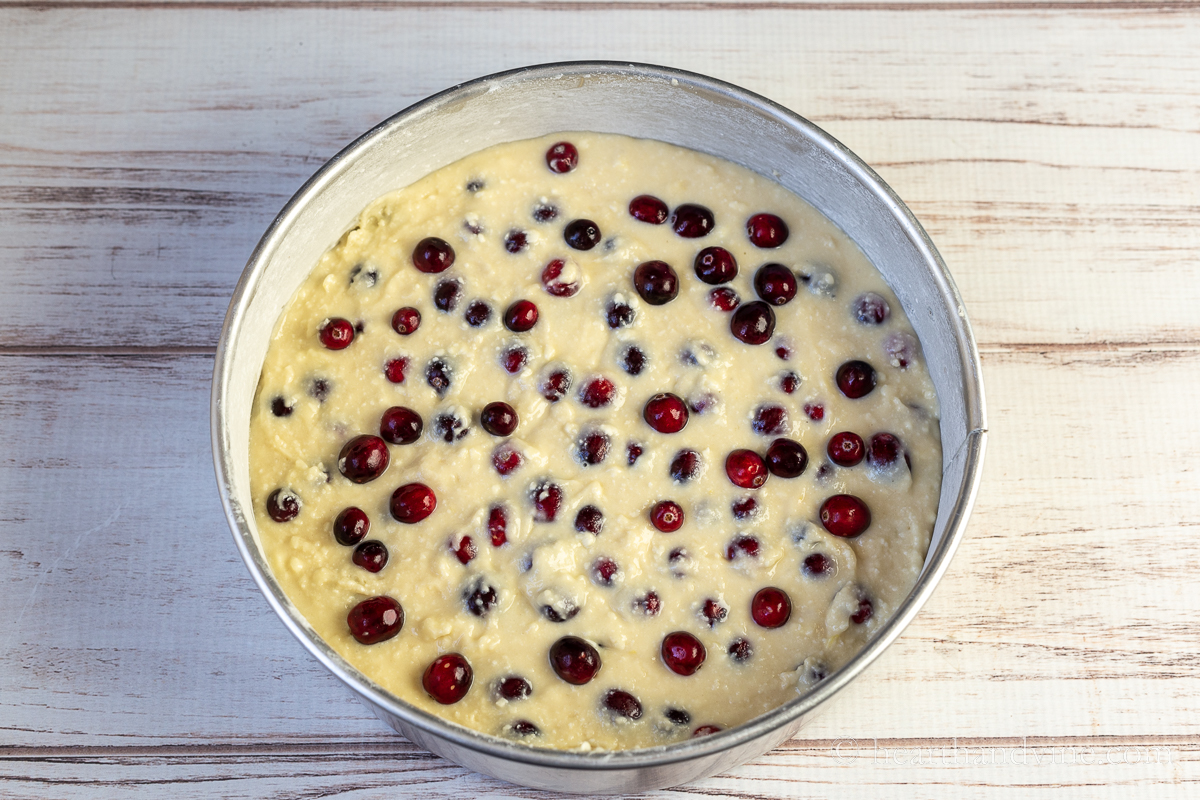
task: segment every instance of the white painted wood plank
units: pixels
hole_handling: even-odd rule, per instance
[[[0,249],[6,290],[0,297],[0,346],[212,346],[230,291],[255,241],[283,202],[324,159],[386,115],[453,83],[525,62],[594,57],[659,61],[715,75],[767,95],[816,121],[878,167],[926,224],[952,267],[983,343],[1200,342],[1200,281],[1187,279],[1200,268],[1200,87],[1200,10],[1154,13],[1011,10],[690,10],[421,8],[188,8],[0,10]]]

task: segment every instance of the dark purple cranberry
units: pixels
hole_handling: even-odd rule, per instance
[[[428,385],[433,388],[439,397],[443,397],[452,384],[452,372],[448,363],[439,357],[435,357],[426,365],[425,374]]]
[[[759,553],[760,544],[756,537],[741,535],[734,538],[727,547],[725,555],[727,560],[732,561],[741,558],[757,558]]]
[[[605,519],[602,511],[597,507],[593,505],[587,505],[580,509],[576,516],[574,525],[576,531],[590,533],[594,535],[598,535],[603,531]]]
[[[662,606],[661,599],[655,591],[651,591],[633,601],[633,609],[646,616],[651,617],[655,617],[660,613]]]
[[[564,141],[551,145],[546,154],[546,162],[551,171],[561,174],[569,172],[578,165],[579,155],[577,148],[569,142]]]
[[[709,725],[699,726],[692,732],[692,738],[699,738],[721,732],[723,728],[717,725]]]
[[[805,558],[803,562],[803,571],[808,575],[812,577],[823,577],[835,571],[835,565],[832,559],[821,553],[812,553]]]
[[[884,353],[887,357],[888,363],[897,368],[905,369],[916,360],[919,345],[915,337],[905,332],[894,332],[886,337],[882,344]]]
[[[682,399],[672,393],[660,393],[651,397],[644,407],[643,418],[653,429],[661,433],[669,434],[678,433],[686,426],[689,416],[688,410]]]
[[[468,660],[459,653],[449,653],[437,657],[425,670],[422,680],[423,687],[430,697],[440,704],[445,705],[453,704],[463,699],[469,691],[473,678],[473,672]]]
[[[592,576],[595,583],[601,586],[611,586],[619,570],[619,568],[615,561],[607,557],[600,557],[593,564],[591,568]]]
[[[488,525],[488,531],[491,542],[494,547],[499,547],[504,545],[507,541],[508,512],[506,507],[502,505],[496,505],[489,508]]]
[[[740,298],[736,291],[731,288],[725,287],[720,287],[712,290],[709,294],[709,302],[712,307],[720,311],[727,312],[732,311],[737,308],[740,303]]]
[[[546,204],[539,204],[534,210],[532,215],[535,221],[539,223],[546,223],[552,221],[558,217],[558,210],[555,206]]]
[[[404,382],[406,377],[406,372],[409,366],[409,359],[405,357],[399,357],[386,361],[384,368],[384,373],[387,380],[394,384],[399,384]]]
[[[503,437],[512,435],[518,426],[519,420],[516,410],[509,404],[497,401],[485,406],[480,415],[480,424],[490,434]]]
[[[859,604],[856,610],[850,617],[851,622],[858,624],[863,624],[869,620],[873,615],[873,605],[870,599],[865,597],[859,600]]]
[[[352,563],[372,573],[378,573],[386,566],[388,559],[388,550],[382,542],[377,540],[370,540],[361,543],[356,547],[352,555]]]
[[[630,467],[634,466],[639,458],[644,452],[644,446],[640,443],[631,441],[627,445],[626,451],[627,463]]]
[[[479,222],[468,219],[463,222],[463,228],[470,233],[477,236],[485,232],[482,225],[478,223]]]
[[[683,449],[676,454],[669,465],[669,474],[676,483],[687,483],[698,477],[702,469],[703,464],[699,453],[692,449]]]
[[[769,476],[767,465],[762,458],[754,451],[743,449],[738,449],[731,452],[726,458],[725,467],[726,473],[732,483],[740,488],[757,489],[764,485]]]
[[[674,725],[686,725],[691,723],[691,715],[683,709],[669,708],[664,711],[665,718]]]
[[[642,263],[635,270],[633,276],[633,283],[638,294],[648,303],[656,306],[665,304],[677,297],[679,289],[679,282],[676,273],[666,262],[654,260]]]
[[[318,378],[312,381],[309,390],[310,395],[322,403],[327,399],[331,391],[331,383],[326,379],[322,378]]]
[[[467,307],[464,316],[467,323],[472,327],[480,327],[486,324],[490,320],[492,313],[491,307],[485,302],[477,300],[471,302]]]
[[[462,536],[457,545],[451,548],[457,558],[462,564],[466,565],[478,555],[478,551],[470,536]]]
[[[531,301],[523,299],[515,302],[506,310],[504,317],[505,327],[514,332],[526,332],[532,329],[537,323],[539,316],[538,307]]]
[[[436,237],[429,237],[420,241],[416,246],[412,254],[412,260],[416,268],[423,273],[431,274],[440,273],[451,267],[455,260],[455,253],[452,247],[445,241]]]
[[[589,642],[574,636],[567,636],[556,641],[549,650],[549,661],[555,673],[563,680],[573,685],[583,685],[591,681],[600,670],[602,665],[599,653]]]
[[[440,282],[435,286],[433,297],[435,307],[442,312],[451,313],[457,308],[463,292],[461,280],[453,279],[448,279]]]
[[[725,620],[728,614],[728,608],[719,601],[712,598],[707,598],[703,603],[701,609],[702,616],[707,622],[710,628],[714,627],[718,624]]]
[[[770,305],[761,301],[754,301],[739,306],[732,314],[730,325],[731,331],[735,338],[745,343],[753,345],[761,345],[770,340],[774,332],[775,324],[775,315]]]
[[[885,322],[890,313],[889,305],[884,297],[872,292],[867,292],[857,298],[852,307],[854,315],[858,322],[865,325],[880,325]]]
[[[472,179],[467,183],[465,187],[468,192],[473,194],[476,193],[484,188],[486,184],[482,179]]]
[[[388,596],[376,596],[360,602],[348,613],[347,624],[352,635],[360,644],[369,645],[385,641],[394,637],[403,628],[405,615],[400,603]]]
[[[590,408],[600,408],[611,404],[616,396],[617,390],[615,385],[609,378],[598,376],[589,380],[580,390],[579,399],[582,404]]]
[[[780,379],[780,389],[786,394],[794,394],[801,384],[800,376],[796,373],[790,371],[783,374]]]
[[[507,476],[522,466],[524,459],[521,453],[514,448],[508,443],[503,443],[493,451],[492,462],[494,467],[501,476]]]
[[[343,546],[354,546],[363,540],[369,531],[370,527],[370,521],[366,513],[356,507],[346,507],[335,519],[333,526],[333,533],[336,541]]]
[[[863,440],[858,434],[847,431],[843,431],[833,434],[827,446],[827,454],[834,463],[844,467],[852,467],[860,463],[864,459],[865,449]]]
[[[546,604],[541,607],[542,614],[550,621],[556,623],[562,623],[574,618],[580,612],[580,607],[573,601],[569,599],[564,599],[559,608]]]
[[[703,415],[711,411],[716,409],[720,402],[718,397],[712,393],[703,393],[689,398],[688,403],[688,407],[691,412],[699,415]]]
[[[570,373],[562,368],[551,372],[540,385],[540,392],[545,399],[552,403],[556,402],[567,394],[572,384],[572,379]]]
[[[439,414],[433,419],[433,437],[449,444],[464,438],[470,433],[470,429],[463,420],[454,413],[449,412]]]
[[[496,692],[498,696],[506,700],[516,701],[525,699],[532,695],[532,687],[529,681],[522,677],[518,676],[509,676],[500,680],[496,687]]]
[[[779,435],[789,432],[790,425],[786,409],[781,406],[773,404],[766,404],[758,407],[755,411],[751,424],[752,430],[758,435]]]
[[[815,422],[819,422],[823,420],[825,409],[823,404],[817,403],[806,403],[803,407],[803,411],[808,418]]]
[[[279,417],[283,417],[290,416],[294,411],[294,406],[288,405],[283,397],[279,396],[272,399],[271,409],[274,416]]]
[[[526,246],[528,242],[528,237],[525,231],[513,230],[507,233],[504,240],[504,247],[507,252],[511,254],[516,254],[522,251]]]
[[[838,368],[836,375],[836,380],[839,390],[847,397],[851,399],[859,399],[869,394],[876,387],[876,373],[869,363],[857,360],[853,360],[845,363]]]
[[[712,229],[715,223],[712,211],[702,206],[694,204],[684,204],[677,207],[672,216],[671,225],[676,234],[685,238],[700,238],[706,236]]]
[[[567,245],[576,250],[585,251],[593,249],[603,238],[601,231],[594,221],[583,219],[578,219],[567,223],[564,229],[564,239]]]
[[[786,344],[781,344],[775,348],[775,355],[781,360],[785,361],[789,361],[793,354],[791,347]]]
[[[654,527],[659,531],[669,533],[677,531],[684,523],[684,512],[679,504],[670,500],[665,500],[657,503],[651,508],[649,516]]]
[[[701,250],[694,260],[694,268],[696,276],[703,282],[710,285],[719,285],[733,280],[738,273],[738,266],[735,258],[727,249],[720,247],[710,247]]]
[[[412,307],[402,307],[395,312],[392,318],[392,327],[399,335],[410,335],[416,331],[419,327],[421,322],[421,316],[419,311]]]
[[[393,518],[402,523],[415,524],[429,517],[435,509],[437,504],[436,496],[431,488],[421,483],[410,483],[397,488],[390,499],[390,510]]]
[[[396,445],[407,445],[416,442],[419,438],[423,430],[423,420],[417,412],[409,408],[401,406],[395,406],[386,410],[382,416],[380,424],[380,435],[386,442]]]
[[[508,732],[513,736],[523,738],[540,735],[541,731],[533,722],[526,720],[516,720],[507,727]]]
[[[669,213],[668,205],[659,198],[649,195],[640,195],[631,200],[629,207],[629,214],[636,219],[649,224],[658,225],[665,223]]]
[[[746,227],[748,237],[753,244],[761,248],[776,248],[784,244],[789,236],[789,229],[785,222],[778,216],[768,213],[760,213],[749,217]]]
[[[790,619],[792,608],[791,600],[784,591],[775,587],[767,587],[758,591],[752,600],[751,609],[752,617],[756,624],[764,628],[772,629],[781,627]]]
[[[519,345],[515,345],[506,349],[502,352],[500,360],[502,368],[509,374],[516,374],[522,370],[527,364],[529,359],[529,352],[527,348]]]
[[[888,469],[898,462],[903,452],[902,446],[898,437],[890,433],[878,433],[871,438],[867,456],[868,465],[880,470]]]
[[[808,455],[804,447],[799,443],[791,439],[782,438],[774,440],[767,451],[765,460],[770,473],[781,478],[792,478],[799,477],[806,469],[808,462]]]
[[[566,268],[566,262],[561,259],[554,259],[547,264],[542,273],[541,280],[544,290],[553,297],[572,297],[582,288],[577,269],[569,273],[567,278],[563,278],[563,273]]]
[[[773,306],[781,306],[791,301],[795,296],[797,288],[797,281],[792,271],[782,264],[774,263],[768,263],[759,268],[755,274],[754,281],[755,290],[760,298]]]
[[[367,483],[381,476],[389,466],[390,456],[386,443],[380,437],[372,435],[360,435],[347,442],[340,451],[338,462],[339,471],[352,482],[359,484]]]
[[[699,639],[690,633],[682,631],[676,631],[664,637],[661,647],[661,656],[665,665],[674,673],[685,676],[691,676],[700,669],[706,658],[706,649]]]
[[[594,466],[602,463],[610,451],[611,441],[607,434],[599,430],[591,430],[583,433],[577,445],[579,462],[585,466]]]
[[[361,264],[355,266],[351,271],[349,277],[349,285],[356,286],[363,288],[372,288],[377,284],[379,277],[379,273],[377,269],[366,269]]]
[[[498,594],[495,588],[480,578],[471,587],[469,592],[465,594],[464,601],[467,611],[477,617],[485,617],[498,602]]]
[[[685,569],[692,560],[690,553],[685,547],[676,547],[669,552],[668,557],[668,564],[673,567],[672,574],[676,577],[686,577]]]
[[[749,496],[736,499],[731,503],[731,512],[734,518],[740,521],[755,518],[759,512],[759,508],[757,500]]]
[[[871,522],[871,514],[866,504],[860,499],[852,495],[839,494],[830,497],[820,507],[820,518],[823,525],[833,535],[845,538],[857,537],[867,530]]]
[[[276,489],[269,496],[266,502],[266,509],[269,516],[276,522],[281,523],[289,521],[298,515],[301,504],[298,496],[289,490],[281,489]]]
[[[554,522],[563,502],[563,491],[558,485],[550,482],[544,482],[534,487],[530,494],[534,509],[534,521],[539,522]]]
[[[319,330],[319,339],[325,348],[336,351],[348,347],[353,341],[355,334],[354,326],[347,320],[340,318],[334,318],[326,321]]]
[[[641,718],[643,711],[640,702],[631,694],[622,690],[613,689],[607,692],[604,696],[602,702],[603,706],[616,714],[631,720],[637,720]]]
[[[646,364],[646,356],[643,350],[635,345],[629,345],[622,351],[620,364],[624,371],[631,376],[637,376],[642,372]]]
[[[614,300],[607,305],[605,313],[605,317],[608,324],[611,329],[616,329],[627,327],[633,323],[636,315],[634,309],[630,306],[622,302],[618,302]]]
[[[727,651],[730,656],[738,663],[743,663],[749,660],[753,655],[753,646],[749,641],[743,638],[739,638],[730,644]]]

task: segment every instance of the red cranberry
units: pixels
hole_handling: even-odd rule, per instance
[[[618,565],[611,558],[605,557],[601,557],[594,562],[592,566],[592,571],[593,579],[598,585],[605,586],[610,586],[619,570]]]
[[[435,287],[433,296],[435,308],[445,313],[453,312],[457,307],[461,299],[463,291],[461,281],[454,279],[440,281]]]
[[[790,360],[793,353],[791,348],[786,344],[782,344],[776,347],[775,352],[776,356],[781,360],[786,361]]]
[[[873,615],[873,606],[872,601],[868,598],[861,598],[855,612],[850,615],[850,621],[856,624],[863,624],[869,620]]]
[[[741,488],[756,489],[764,485],[769,476],[768,469],[763,459],[754,451],[743,449],[739,449],[731,452],[726,459],[725,466],[726,474],[734,485]]]
[[[626,454],[628,466],[633,467],[644,452],[644,449],[643,445],[637,442],[629,442],[627,445]]]
[[[805,558],[803,562],[803,569],[806,574],[812,577],[823,577],[835,571],[836,567],[832,559],[821,553],[812,553]]]
[[[579,397],[581,403],[590,408],[601,408],[612,403],[616,395],[616,386],[611,380],[602,376],[590,379],[582,388]]]
[[[898,462],[903,451],[900,441],[896,436],[890,433],[878,433],[871,437],[867,460],[869,465],[879,470],[888,469]]]
[[[504,247],[507,252],[511,254],[516,254],[522,251],[526,246],[528,242],[528,236],[525,231],[513,230],[507,233],[504,240]]]
[[[273,415],[277,417],[283,417],[290,416],[294,411],[294,406],[288,405],[283,397],[277,395],[272,401],[271,407]]]
[[[481,327],[487,323],[491,318],[492,310],[490,306],[485,302],[477,300],[471,302],[467,307],[464,316],[464,318],[470,327]]]
[[[667,219],[669,211],[668,206],[659,198],[649,195],[641,195],[634,198],[629,205],[629,214],[636,219],[643,222],[655,225],[663,224]]]
[[[341,318],[334,318],[326,321],[319,330],[319,338],[323,346],[330,350],[342,350],[351,344],[355,335],[354,326],[348,321]]]
[[[660,597],[656,592],[652,591],[636,599],[633,604],[633,608],[646,616],[655,617],[660,613],[662,606]]]
[[[774,306],[781,306],[791,301],[795,296],[797,288],[797,282],[793,273],[786,266],[775,263],[770,263],[758,268],[754,278],[754,284],[757,294],[761,299]]]
[[[585,219],[578,219],[570,222],[564,227],[564,239],[567,245],[576,250],[585,251],[593,249],[602,239],[602,234],[595,222]]]
[[[847,431],[843,431],[833,434],[827,446],[827,454],[834,463],[844,467],[852,467],[858,464],[863,460],[865,451],[864,442],[858,434]]]
[[[466,437],[470,432],[470,428],[453,412],[438,414],[433,421],[433,438],[442,440],[447,443],[452,443]]]
[[[551,171],[561,174],[569,172],[578,165],[579,155],[577,148],[569,142],[564,141],[551,145],[546,154],[546,162]]]
[[[727,652],[736,662],[743,663],[749,660],[753,655],[753,646],[749,641],[743,638],[739,638],[729,645]]]
[[[501,355],[501,367],[509,374],[516,374],[522,370],[528,363],[529,353],[525,347],[517,345],[507,348]]]
[[[916,360],[919,345],[915,337],[905,332],[894,332],[886,337],[882,344],[884,353],[887,357],[888,363],[897,368],[905,369]]]
[[[602,665],[599,653],[589,642],[574,636],[566,636],[555,642],[549,650],[549,661],[555,673],[563,680],[573,685],[583,685],[591,681],[600,670]]]
[[[557,218],[559,211],[554,205],[540,204],[534,208],[532,215],[535,221],[541,223],[546,223],[552,221]]]
[[[369,482],[378,478],[386,471],[390,462],[390,454],[386,444],[380,437],[371,435],[360,435],[347,442],[341,450],[338,460],[338,467],[342,474],[352,482],[360,484]]]
[[[429,237],[420,241],[416,246],[412,254],[412,260],[417,269],[423,273],[432,274],[443,272],[455,262],[455,253],[452,247],[445,241],[436,237]]]
[[[699,639],[690,633],[682,631],[676,631],[664,637],[661,647],[661,654],[663,661],[670,670],[679,675],[690,676],[700,669],[706,658],[706,649]]]
[[[457,546],[452,548],[458,560],[464,565],[468,563],[476,557],[478,553],[477,549],[470,536],[463,536],[460,540]]]
[[[653,429],[661,433],[670,434],[677,433],[685,427],[689,417],[688,410],[682,399],[672,393],[659,393],[650,398],[644,407],[643,418]]]
[[[692,738],[699,738],[721,732],[723,730],[720,726],[714,725],[705,725],[696,728],[693,732]]]
[[[543,287],[548,294],[557,297],[572,297],[581,289],[581,281],[577,279],[573,280],[563,278],[562,274],[566,266],[565,262],[559,258],[549,262],[542,272],[541,279]]]
[[[709,294],[709,302],[712,307],[720,311],[726,312],[733,311],[740,303],[740,298],[735,290],[727,287],[721,287],[712,290]]]
[[[865,325],[880,325],[889,317],[890,307],[886,300],[881,296],[872,292],[867,292],[857,298],[852,307],[854,315],[858,322]]]
[[[806,403],[803,408],[806,415],[814,422],[819,422],[823,420],[825,409],[823,405],[818,403]]]
[[[494,547],[499,547],[504,545],[507,541],[507,536],[508,516],[506,508],[501,505],[490,507],[488,519],[488,531],[491,542]]]
[[[335,519],[333,526],[333,533],[336,541],[343,546],[354,546],[364,539],[370,528],[370,521],[366,513],[356,507],[346,507]]]
[[[669,467],[669,474],[676,483],[687,483],[699,476],[703,466],[700,454],[692,449],[683,449],[678,452],[672,460]]]
[[[494,468],[502,476],[507,476],[519,468],[524,462],[523,455],[509,444],[507,443],[501,445],[494,450],[492,459]]]
[[[473,678],[473,671],[467,659],[458,653],[449,653],[437,657],[425,670],[422,681],[425,691],[439,704],[447,705],[455,703],[463,699],[470,689]]]
[[[611,442],[610,437],[602,431],[592,430],[584,433],[578,443],[578,457],[583,466],[593,466],[602,463],[610,451]]]
[[[708,598],[703,603],[701,610],[702,616],[708,623],[710,628],[714,627],[718,624],[725,620],[728,614],[728,608],[717,600],[712,598]]]
[[[710,285],[719,285],[733,280],[738,273],[738,266],[735,258],[727,249],[720,247],[710,247],[701,250],[694,260],[694,268],[696,276],[703,282]]]
[[[759,553],[760,545],[759,541],[753,536],[736,536],[727,547],[725,553],[727,560],[732,561],[741,558],[757,558]]]
[[[691,723],[691,715],[683,709],[669,708],[664,711],[664,717],[674,725],[686,725]]]
[[[563,491],[558,485],[548,482],[542,482],[531,491],[531,499],[535,508],[534,519],[538,522],[553,522],[559,512],[563,499]]]
[[[290,491],[282,489],[276,489],[269,496],[266,502],[266,510],[273,521],[281,523],[289,521],[298,515],[300,508],[300,501],[298,496]]]
[[[419,327],[421,322],[421,314],[416,308],[410,307],[402,307],[395,312],[392,318],[392,327],[399,335],[410,335],[416,331]]]
[[[748,219],[746,228],[748,237],[753,244],[761,248],[776,248],[784,244],[789,236],[789,229],[785,222],[778,216],[768,213],[760,213],[752,216]]]
[[[684,521],[684,513],[680,505],[673,501],[665,500],[659,502],[653,506],[650,512],[650,519],[654,527],[659,531],[668,533],[677,531],[682,525]]]
[[[700,238],[706,236],[712,229],[715,223],[714,216],[711,210],[702,206],[694,204],[683,204],[676,208],[671,220],[671,225],[676,234],[685,238]]]
[[[571,374],[567,371],[560,369],[551,372],[541,384],[540,391],[545,399],[552,403],[556,402],[567,394],[572,384]]]
[[[406,371],[410,363],[408,358],[404,357],[400,357],[388,360],[385,365],[384,372],[386,379],[393,384],[399,384],[404,382],[406,377]]]
[[[485,406],[480,415],[480,424],[490,434],[503,437],[510,436],[517,428],[519,420],[516,410],[509,404],[497,401]]]
[[[866,531],[871,523],[871,516],[867,505],[856,496],[840,494],[832,496],[823,503],[820,510],[820,518],[823,525],[830,533],[843,538],[854,538]]]
[[[574,526],[576,531],[590,533],[594,535],[598,535],[602,532],[604,525],[604,516],[601,510],[597,507],[593,505],[586,505],[576,515]]]
[[[606,308],[605,317],[610,328],[615,330],[620,328],[627,327],[632,324],[635,318],[636,314],[632,307],[622,302],[618,302],[614,300],[608,304]]]
[[[731,511],[734,518],[738,520],[744,520],[751,519],[757,516],[759,512],[758,504],[755,498],[747,496],[734,500],[731,504]]]
[[[790,618],[792,609],[790,598],[783,590],[773,587],[767,587],[757,592],[752,601],[751,607],[752,617],[759,626],[770,629],[782,627]]]
[[[352,555],[352,563],[372,573],[378,573],[386,566],[388,559],[388,551],[385,545],[377,540],[369,540],[358,545]]]
[[[360,602],[348,613],[347,624],[352,635],[360,644],[369,645],[385,641],[392,638],[399,633],[403,626],[405,617],[402,605],[392,598],[387,596],[376,596]]]
[[[496,693],[502,698],[511,701],[516,701],[528,698],[532,693],[532,687],[528,680],[522,677],[516,676],[509,676],[500,680],[496,687]]]
[[[607,691],[603,698],[603,706],[616,714],[631,720],[636,720],[641,718],[643,711],[640,702],[631,694],[622,690],[614,690]]]
[[[626,373],[632,376],[636,376],[640,374],[645,367],[647,359],[644,351],[635,345],[629,345],[622,351],[620,365]]]
[[[784,438],[774,440],[768,449],[766,456],[767,467],[771,473],[781,478],[795,478],[804,473],[808,463],[808,456],[806,450],[800,443]]]
[[[468,219],[464,221],[463,227],[470,233],[474,235],[478,235],[484,233],[484,228],[478,222]]]
[[[514,332],[526,332],[530,330],[536,325],[539,315],[537,306],[531,301],[523,299],[515,302],[506,310],[504,317],[505,327]]]
[[[426,366],[425,374],[428,385],[435,390],[439,397],[444,396],[452,382],[452,372],[449,364],[439,357],[435,357]]]
[[[650,305],[662,305],[674,299],[678,295],[679,285],[677,276],[673,269],[666,262],[654,260],[642,263],[634,271],[633,282],[638,294]]]
[[[857,360],[853,360],[845,363],[838,368],[836,375],[836,382],[841,392],[850,399],[858,399],[867,395],[876,387],[876,373],[869,363]]]
[[[417,412],[409,408],[401,406],[395,406],[386,410],[382,416],[380,424],[380,435],[386,442],[396,445],[407,445],[416,442],[419,438],[423,430],[423,420]]]
[[[780,379],[780,387],[783,392],[787,394],[794,394],[801,384],[800,376],[794,372],[789,371],[783,374]]]
[[[402,523],[415,524],[429,517],[435,509],[437,504],[436,497],[432,489],[423,483],[410,483],[397,488],[391,497],[390,510],[393,518]]]
[[[730,327],[735,338],[745,343],[753,345],[760,345],[770,340],[774,332],[775,324],[775,316],[773,310],[767,303],[760,301],[755,301],[741,305],[732,313]]]
[[[756,409],[751,424],[752,430],[758,435],[780,435],[788,432],[790,427],[786,409],[780,405],[769,404],[760,406]]]

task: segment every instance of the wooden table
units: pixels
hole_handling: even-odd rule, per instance
[[[0,796],[508,797],[535,794],[461,770],[395,737],[299,647],[273,615],[238,558],[218,502],[209,453],[208,396],[215,341],[234,283],[264,227],[305,178],[358,133],[418,99],[462,80],[525,63],[586,58],[646,60],[711,74],[767,95],[816,122],[861,155],[905,198],[940,247],[963,293],[983,354],[992,432],[983,486],[965,541],[931,604],[866,676],[789,744],[731,773],[664,794],[729,797],[930,798],[1193,797],[1200,793],[1200,208],[1200,7],[1172,2],[945,3],[345,2],[0,2],[0,586]]]

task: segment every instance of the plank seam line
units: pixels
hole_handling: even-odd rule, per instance
[[[432,0],[290,0],[247,2],[243,0],[181,0],[177,3],[158,0],[66,0],[57,3],[43,0],[0,0],[0,7],[49,11],[62,9],[213,10],[249,11],[258,10],[316,10],[349,9],[372,10],[507,10],[518,9],[576,11],[665,11],[884,11],[907,12],[948,11],[1050,12],[1061,11],[1135,11],[1142,13],[1196,12],[1196,5],[1188,0],[1160,0],[1156,2],[1139,2],[1135,0],[1053,0],[1047,2],[1013,0],[944,2],[782,2],[708,2],[693,0],[670,2],[595,0],[466,0],[449,3]]]

